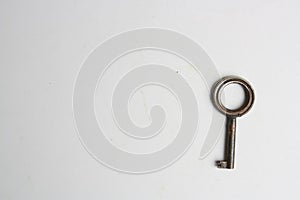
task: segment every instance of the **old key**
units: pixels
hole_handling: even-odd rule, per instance
[[[212,91],[212,99],[215,106],[220,112],[226,115],[226,130],[225,153],[225,160],[217,161],[217,167],[222,168],[233,169],[234,167],[235,148],[236,126],[236,118],[241,116],[248,112],[252,106],[254,102],[254,92],[252,88],[248,82],[241,78],[236,76],[227,76],[218,81],[215,85]],[[242,105],[242,106],[236,109],[229,109],[225,107],[221,101],[221,94],[224,88],[230,84],[239,84],[243,88],[245,96],[245,100]]]

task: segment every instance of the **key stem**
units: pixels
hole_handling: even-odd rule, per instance
[[[226,132],[227,135],[226,136],[227,139],[225,148],[227,165],[226,168],[231,169],[235,168],[234,167],[235,149],[236,128],[236,117],[233,117],[227,116],[226,129],[227,129]]]

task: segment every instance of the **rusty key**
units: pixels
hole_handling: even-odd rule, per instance
[[[239,77],[235,76],[227,76],[218,81],[213,88],[212,93],[212,99],[213,103],[218,110],[222,113],[226,115],[226,130],[225,153],[225,160],[219,161],[216,162],[218,168],[222,168],[233,169],[234,167],[235,149],[236,127],[236,118],[241,116],[248,112],[251,108],[254,102],[254,92],[252,88],[249,83],[245,80]],[[245,97],[245,101],[243,102],[242,106],[236,109],[229,109],[225,107],[221,101],[221,94],[224,88],[230,84],[239,84],[243,88]]]

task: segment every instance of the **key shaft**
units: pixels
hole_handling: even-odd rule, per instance
[[[225,152],[225,156],[224,154],[225,160],[223,161],[217,161],[217,165],[219,168],[223,168],[232,169],[234,168],[235,148],[236,132],[236,118],[234,117],[227,117],[226,122],[226,129]]]

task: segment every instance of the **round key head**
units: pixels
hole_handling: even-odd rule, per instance
[[[254,92],[252,88],[249,83],[245,80],[239,77],[235,76],[227,76],[218,81],[215,85],[212,91],[212,99],[215,106],[220,112],[228,116],[229,117],[239,117],[243,115],[248,112],[251,108],[254,102]],[[243,89],[245,97],[245,99],[243,103],[240,107],[236,109],[232,109],[226,108],[223,104],[221,100],[221,95],[224,88],[230,84],[239,84]]]

